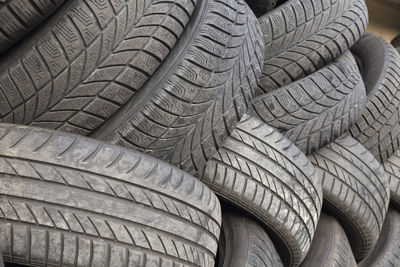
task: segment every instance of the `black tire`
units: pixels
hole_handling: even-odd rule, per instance
[[[353,255],[351,249],[348,239],[343,229],[336,219],[326,214],[321,213],[314,239],[309,253],[302,263],[300,267],[357,267],[357,265]]]
[[[211,190],[192,176],[168,164],[145,155],[92,139],[44,129],[3,124],[0,127],[0,249],[6,261],[39,266],[49,265],[58,266],[213,266],[220,232],[221,212],[218,200]]]
[[[383,228],[380,235],[378,242],[370,255],[366,259],[359,263],[359,267],[395,267],[400,266],[400,215],[398,211],[392,208],[389,208],[386,217]]]
[[[388,160],[383,163],[384,167],[386,171],[390,174],[390,192],[391,200],[396,206],[400,208],[400,150],[397,150]]]
[[[378,239],[383,223],[389,203],[389,175],[371,153],[347,133],[309,157],[316,169],[316,176],[322,177],[322,181],[324,198],[324,205],[329,211],[341,224],[345,230],[349,240],[355,257],[357,261],[362,260],[375,245]]]
[[[258,117],[271,126],[276,128],[292,141],[306,154],[310,154],[316,151],[342,135],[356,122],[363,112],[365,107],[366,99],[365,87],[358,69],[356,62],[350,52],[346,53],[330,64],[318,71],[300,80],[278,89],[255,98],[252,101],[252,106],[249,112],[253,115]]]
[[[200,2],[199,14],[194,18],[169,58],[141,91],[109,121],[97,130],[93,137],[145,152],[155,157],[173,164],[195,175],[215,153],[246,111],[255,89],[261,71],[263,56],[263,48],[260,27],[254,15],[243,0],[230,0],[224,1],[209,0]]]
[[[400,34],[398,35],[394,38],[393,39],[391,42],[392,45],[396,48],[400,47]]]
[[[273,243],[264,230],[258,223],[251,219],[245,214],[229,211],[222,214],[222,228],[219,246],[219,264],[215,267],[249,267],[254,266],[283,267],[282,262],[275,248]]]
[[[322,197],[320,180],[314,174],[314,168],[305,155],[291,142],[274,129],[256,118],[245,115],[244,117],[211,160],[206,165],[202,173],[199,177],[204,182],[221,198],[251,213],[262,221],[267,226],[269,235],[274,241],[276,247],[280,254],[285,266],[298,266],[309,250],[321,209]]]
[[[27,39],[0,62],[0,121],[44,127],[87,135],[91,133],[102,124],[135,95],[162,63],[175,45],[188,23],[195,9],[196,0],[179,0],[175,1],[113,0],[86,0],[74,1],[70,0],[40,30]]]
[[[276,6],[277,2],[277,0],[246,0],[247,3],[257,17],[259,17],[272,10]]]
[[[259,18],[262,30],[264,34],[265,52],[264,66],[257,94],[269,92],[308,75],[328,64],[345,52],[359,39],[364,32],[368,23],[368,13],[364,0],[346,0],[336,1],[314,0],[290,0]]]
[[[387,42],[383,38],[367,32],[350,50],[360,59],[362,67],[362,73],[367,93],[367,102],[365,111],[355,125],[350,129],[351,135],[372,152],[375,157],[381,162],[385,162],[393,153],[399,149],[400,135],[400,57],[397,51]]]
[[[0,0],[0,54],[2,53],[37,26],[41,22],[54,12],[65,0],[23,0],[25,1],[17,0]]]

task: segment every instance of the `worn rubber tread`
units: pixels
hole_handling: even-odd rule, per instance
[[[366,259],[359,263],[358,267],[393,267],[400,266],[400,230],[399,226],[400,222],[400,215],[397,209],[389,208],[385,220],[384,225],[382,230],[377,244],[374,249]]]
[[[278,1],[276,0],[246,0],[247,3],[257,17],[259,17],[270,11],[274,9]]]
[[[358,119],[364,110],[366,99],[365,87],[360,73],[355,60],[350,52],[347,52],[333,62],[314,73],[306,77],[273,91],[254,98],[251,103],[252,105],[249,111],[252,115],[258,117],[266,123],[284,133],[286,137],[292,141],[306,154],[311,154],[329,143],[345,133]]]
[[[308,75],[328,64],[345,52],[358,40],[365,31],[368,21],[368,13],[364,0],[290,0],[259,18],[264,36],[265,54],[263,73],[258,88],[257,95],[276,89]]]
[[[390,200],[389,175],[371,153],[356,140],[349,135],[345,134],[309,157],[311,161],[315,166],[317,176],[322,177],[322,183],[324,195],[324,204],[332,215],[341,223],[347,234],[355,257],[357,261],[362,260],[376,244],[379,236]]]
[[[0,249],[6,261],[42,266],[47,264],[69,266],[214,266],[214,259],[216,254],[221,221],[221,212],[218,199],[206,186],[190,175],[168,164],[145,155],[92,139],[44,129],[6,124],[0,124]]]
[[[220,251],[219,256],[223,255],[216,267],[255,267],[260,266],[279,267],[283,267],[280,257],[275,248],[273,243],[261,225],[252,219],[248,215],[235,211],[223,211],[222,228],[219,247]],[[221,249],[225,250],[221,253]]]
[[[263,49],[261,31],[256,18],[243,0],[209,0],[201,2],[205,9],[204,14],[197,15],[197,21],[192,23],[195,27],[188,28],[177,45],[178,49],[171,55],[160,70],[146,86],[140,95],[135,96],[131,104],[122,108],[116,115],[116,120],[110,120],[95,132],[93,137],[142,151],[177,166],[195,175],[214,154],[233,129],[247,109],[255,89],[261,71],[263,56]]]
[[[357,122],[350,130],[352,136],[372,152],[377,159],[382,163],[386,161],[393,153],[399,149],[400,133],[400,55],[389,43],[382,38],[371,33],[367,33],[353,46],[351,50],[353,54],[357,55],[361,62],[363,73],[362,73],[367,92],[367,102],[365,111]]]
[[[319,219],[317,229],[311,247],[310,251],[300,266],[305,267],[318,266],[329,267],[357,267],[355,259],[352,253],[348,239],[342,227],[336,219],[326,214],[322,213]]]
[[[26,0],[22,1],[18,0],[7,0],[3,1],[0,1],[0,54],[2,53],[27,34],[49,16],[61,5],[66,1],[64,0]]]
[[[187,25],[196,6],[197,0],[95,0],[86,0],[82,1],[68,1],[52,20],[42,27],[42,31],[37,32],[18,49],[14,49],[0,64],[0,121],[43,127],[87,135],[93,132],[134,96],[163,62],[175,45]]]
[[[286,266],[298,266],[307,253],[313,237],[322,205],[322,194],[320,180],[314,174],[314,168],[305,155],[290,141],[274,129],[256,118],[246,115],[226,140],[212,160],[208,161],[199,178],[211,188],[219,197],[251,213],[262,221],[267,226],[269,235],[273,238],[282,260]]]
[[[400,150],[397,150],[394,154],[387,159],[388,160],[383,163],[385,169],[390,175],[390,179],[389,184],[390,182],[391,200],[392,202],[399,207],[400,207]]]

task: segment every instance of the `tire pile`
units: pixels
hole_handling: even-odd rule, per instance
[[[365,32],[368,22],[368,14],[364,0],[73,0],[0,0],[0,251],[5,262],[34,266],[213,266],[222,267],[263,266],[400,266],[400,55],[393,46],[378,36]]]

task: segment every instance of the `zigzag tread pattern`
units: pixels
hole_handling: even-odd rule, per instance
[[[55,23],[43,26],[44,32],[38,32],[39,41],[27,47],[21,56],[16,54],[3,64],[7,65],[0,74],[0,120],[8,122],[44,127],[88,135],[100,126],[141,89],[144,84],[162,63],[174,46],[186,26],[195,7],[197,0],[141,0],[137,1],[107,0],[85,0],[83,1],[70,1],[67,9]]]
[[[250,212],[260,219],[264,224],[280,238],[287,247],[290,256],[289,263],[295,265],[300,263],[307,253],[311,243],[317,223],[322,203],[322,195],[320,182],[314,174],[314,168],[307,158],[295,145],[272,128],[255,118],[246,115],[224,143],[212,160],[208,161],[199,179],[204,182],[218,195],[229,202]]]
[[[342,225],[349,236],[349,240],[352,246],[355,257],[358,260],[364,258],[377,242],[383,223],[389,203],[390,198],[389,185],[389,175],[382,166],[367,149],[349,135],[345,134],[309,157],[316,169],[316,175],[323,177],[322,184],[324,192],[324,201],[326,201],[332,214],[340,214],[337,220],[341,221],[346,218],[346,222],[343,221]],[[352,232],[355,228],[357,233]],[[353,225],[345,225],[350,223]]]
[[[43,129],[3,124],[0,128],[0,146],[6,148],[0,155],[1,190],[0,207],[0,229],[9,233],[0,246],[5,257],[15,263],[25,258],[25,264],[32,261],[47,262],[52,251],[57,255],[74,256],[68,254],[67,246],[80,248],[81,241],[86,246],[76,255],[84,258],[73,266],[87,266],[83,262],[104,259],[104,254],[83,253],[96,241],[99,247],[106,247],[109,254],[121,255],[120,264],[100,266],[126,266],[125,261],[146,261],[146,256],[163,266],[171,266],[166,263],[176,262],[180,266],[213,266],[219,236],[221,213],[218,200],[211,191],[193,177],[169,165],[146,156],[93,140]],[[13,242],[14,238],[24,238],[27,243]],[[20,235],[24,232],[14,232],[13,228],[24,229],[25,238]],[[35,229],[38,236],[35,240],[31,229]],[[46,247],[35,247],[33,240]],[[69,236],[69,240],[66,244],[64,236]],[[55,236],[57,240],[49,239],[50,235]],[[62,261],[63,257],[52,260]]]
[[[36,27],[43,20],[54,12],[56,8],[62,5],[65,0],[28,0],[24,1],[14,0],[5,0],[0,3],[0,54]]]
[[[264,35],[265,51],[265,56],[263,72],[256,95],[274,90],[308,75],[327,65],[346,51],[358,40],[365,31],[368,21],[368,13],[364,0],[339,1],[335,0],[297,0],[288,2],[259,18]]]
[[[387,159],[388,160],[383,163],[385,169],[390,175],[390,181],[389,179],[391,194],[391,200],[395,202],[395,204],[400,205],[400,152],[398,149],[394,154]]]

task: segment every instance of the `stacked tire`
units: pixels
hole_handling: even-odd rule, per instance
[[[399,128],[400,55],[392,46],[378,36],[364,33],[369,22],[365,0],[223,0],[90,0],[58,1],[30,0],[24,5],[14,0],[0,0],[0,197],[0,250],[5,262],[34,266],[224,266],[379,266],[398,263],[398,218],[400,169]]]

